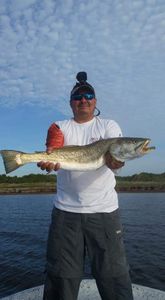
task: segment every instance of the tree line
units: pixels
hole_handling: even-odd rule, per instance
[[[51,174],[47,175],[43,174],[33,174],[25,175],[21,177],[15,176],[8,176],[4,174],[2,175],[0,175],[0,183],[34,183],[41,182],[39,183],[52,182],[56,182],[56,176],[54,173],[53,175]]]
[[[147,173],[143,172],[139,174],[135,174],[131,176],[127,176],[123,177],[118,176],[116,177],[119,181],[123,181],[140,182],[164,182],[165,184],[165,172],[160,174],[151,173]]]
[[[47,174],[49,175],[41,174],[33,174],[25,175],[21,177],[15,176],[8,176],[4,174],[2,175],[0,175],[0,183],[27,183],[46,182],[56,182],[56,174]],[[132,176],[116,176],[116,180],[119,182],[125,181],[134,182],[165,182],[165,173],[157,174],[151,173],[147,173],[143,172],[143,173],[131,175]]]

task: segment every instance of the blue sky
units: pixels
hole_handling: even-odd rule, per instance
[[[165,59],[165,0],[102,0],[65,0],[61,1],[49,0],[0,0],[0,109],[1,113],[0,122],[1,137],[0,142],[0,149],[12,149],[32,152],[45,149],[45,141],[47,129],[52,122],[71,117],[72,113],[69,104],[70,91],[75,83],[75,76],[78,71],[86,71],[88,75],[88,80],[94,87],[96,92],[98,107],[101,111],[101,117],[116,120],[120,125],[125,136],[149,137],[152,141],[152,145],[156,145],[156,151],[142,158],[127,163],[120,174],[124,176],[142,172],[161,173],[165,171]],[[30,173],[37,173],[41,171],[32,163],[10,174],[19,176]],[[0,174],[4,174],[2,159],[0,159]]]

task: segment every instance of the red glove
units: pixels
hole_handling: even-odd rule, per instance
[[[59,148],[63,147],[64,143],[64,137],[63,133],[57,124],[53,123],[49,128],[48,130],[46,142],[47,149],[50,148]]]

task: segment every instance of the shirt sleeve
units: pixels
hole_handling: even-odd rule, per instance
[[[107,121],[105,125],[105,138],[123,137],[121,136],[123,136],[122,133],[121,129],[117,122],[116,122],[112,120],[108,121]]]
[[[52,148],[59,148],[63,147],[64,143],[64,137],[63,133],[60,128],[56,123],[53,123],[49,128],[47,133],[46,144],[47,148],[51,147]]]

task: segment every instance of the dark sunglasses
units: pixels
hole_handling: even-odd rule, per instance
[[[91,100],[96,97],[95,96],[94,94],[84,93],[86,94],[73,95],[71,96],[71,100],[80,101],[84,98],[87,100]]]

